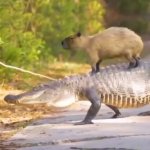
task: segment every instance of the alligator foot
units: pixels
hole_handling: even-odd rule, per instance
[[[139,113],[138,116],[150,116],[150,111],[146,111],[146,112]]]
[[[117,118],[120,114],[121,116],[121,114],[118,108],[112,105],[106,104],[106,106],[107,106],[115,112],[115,114],[110,118]]]
[[[91,121],[80,121],[82,122],[78,122],[73,125],[80,125],[91,124],[95,124]]]
[[[120,117],[121,113],[117,114],[115,114],[110,118],[118,118],[119,115]]]

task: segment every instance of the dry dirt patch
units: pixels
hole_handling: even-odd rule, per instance
[[[45,114],[49,114],[52,113],[52,110],[48,107],[45,105],[19,105],[7,104],[3,101],[3,97],[10,92],[13,93],[20,93],[20,91],[7,91],[3,89],[0,89],[1,92],[0,97],[0,140],[1,142],[7,139],[19,130],[25,127],[31,122],[36,119],[40,118],[41,116]]]

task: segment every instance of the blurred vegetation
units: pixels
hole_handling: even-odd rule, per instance
[[[137,1],[131,0],[104,0],[106,4],[106,9],[109,10],[105,12],[107,12],[106,18],[107,26],[114,26],[112,25],[120,26],[124,26],[128,27],[133,30],[141,34],[150,33],[150,1],[148,0],[135,0]],[[112,18],[109,16],[113,15],[113,17]]]
[[[0,0],[0,15],[1,13],[0,22],[0,61],[1,61],[7,64],[16,66],[36,72],[45,74],[46,70],[48,73],[49,65],[58,62],[73,61],[82,63],[87,61],[85,55],[82,53],[72,54],[68,51],[64,50],[61,45],[61,41],[67,36],[74,33],[79,31],[85,34],[91,34],[95,33],[104,28],[104,14],[105,16],[105,27],[114,26],[125,26],[130,28],[139,33],[150,33],[149,15],[150,17],[150,5],[149,0],[138,0],[134,1],[128,0]],[[9,82],[15,79],[26,78],[32,77],[31,76],[19,73],[14,70],[11,70],[0,66],[0,83],[5,82]]]
[[[82,55],[79,57],[72,56],[69,52],[62,49],[61,44],[62,39],[70,34],[80,31],[85,34],[87,33],[89,34],[94,33],[103,28],[101,21],[102,21],[104,10],[99,0],[49,0],[0,0],[0,12],[1,16],[0,21],[0,61],[4,62],[10,65],[14,65],[20,67],[32,70],[38,72],[44,67],[50,63],[58,61],[75,60],[82,61],[84,57]],[[7,69],[0,66],[0,79],[8,78],[8,79],[12,78],[16,71],[11,71]]]

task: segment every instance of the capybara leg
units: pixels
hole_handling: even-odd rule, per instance
[[[136,62],[137,61],[130,61],[128,68],[129,69],[135,68]]]
[[[140,58],[135,58],[137,57],[134,58],[136,62],[135,61],[135,66],[133,67],[138,67],[140,62]]]
[[[103,60],[99,60],[96,64],[96,73],[100,71],[100,64],[102,61]]]
[[[129,69],[138,67],[140,62],[140,57],[134,57],[132,60],[131,62],[130,60],[129,67],[128,66]]]
[[[92,69],[91,74],[95,74],[96,72],[96,65],[91,66]]]
[[[92,74],[93,74],[97,73],[99,70],[99,63],[101,62],[97,54],[98,53],[92,53],[94,54],[90,54],[90,60],[91,58],[90,62],[91,60]]]
[[[135,68],[136,62],[136,60],[131,56],[132,55],[128,53],[127,52],[126,57],[129,61],[130,62],[128,68],[128,69]]]
[[[138,67],[140,62],[140,55],[138,53],[137,55],[132,58],[134,58],[136,62],[134,67]]]

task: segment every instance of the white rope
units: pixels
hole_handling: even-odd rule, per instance
[[[0,66],[1,65],[7,68],[18,70],[22,72],[28,73],[32,75],[37,76],[44,78],[46,78],[52,80],[57,80],[55,79],[41,74],[35,73],[31,71],[25,70],[24,69],[13,66],[4,64],[3,62],[0,62]]]

